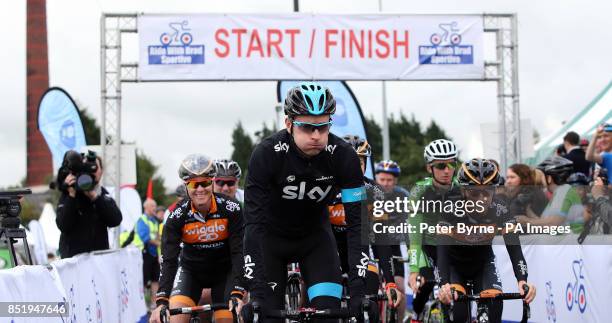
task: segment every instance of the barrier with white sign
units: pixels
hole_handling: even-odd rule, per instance
[[[68,303],[67,315],[60,317],[4,317],[11,322],[17,323],[24,322],[141,322],[146,321],[146,310],[142,278],[142,257],[140,251],[134,248],[127,248],[103,253],[85,254],[53,262],[50,267],[42,266],[21,266],[7,270],[0,270],[0,302],[38,302]]]

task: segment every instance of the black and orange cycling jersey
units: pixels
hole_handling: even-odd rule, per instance
[[[213,193],[209,214],[202,214],[193,208],[190,200],[188,199],[179,204],[166,221],[163,232],[161,254],[160,286],[157,295],[157,304],[168,304],[168,299],[171,293],[178,266],[187,267],[193,271],[204,274],[209,273],[229,272],[231,270],[234,291],[243,291],[242,282],[242,251],[243,223],[240,203],[222,194]]]
[[[509,212],[507,205],[503,199],[493,198],[489,205],[483,212],[467,214],[460,216],[450,213],[443,214],[438,224],[449,228],[448,232],[438,235],[437,265],[442,283],[448,282],[452,272],[450,266],[461,272],[462,270],[471,271],[482,268],[495,258],[491,244],[494,237],[498,234],[502,234],[512,265],[517,281],[526,280],[528,275],[526,262],[523,255],[518,234],[512,229],[516,222],[514,216]],[[454,196],[457,200],[462,198],[460,193],[456,192],[448,195]],[[471,232],[466,228],[472,228]]]

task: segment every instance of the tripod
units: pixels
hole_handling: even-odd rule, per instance
[[[21,208],[19,200],[24,194],[31,194],[31,190],[23,190],[21,191],[16,191],[0,192],[0,242],[5,243],[8,247],[10,255],[11,261],[13,267],[19,265],[17,254],[15,248],[15,244],[20,238],[23,242],[23,243],[28,264],[33,264],[29,248],[26,237],[26,233],[24,229],[20,228],[21,221],[19,215]]]
[[[18,239],[22,239],[28,264],[33,264],[29,248],[26,237],[26,233],[24,229],[18,228],[4,228],[0,227],[0,241],[6,244],[9,250],[11,261],[13,267],[19,265],[17,255],[14,244],[17,243]]]

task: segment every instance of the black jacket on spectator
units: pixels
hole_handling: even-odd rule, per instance
[[[118,226],[122,220],[122,215],[120,210],[114,200],[110,197],[105,189],[101,187],[101,192],[93,202],[81,192],[77,191],[76,197],[72,198],[67,192],[63,192],[60,198],[57,208],[56,224],[61,232],[59,247],[60,256],[63,258],[71,257],[77,254],[91,251],[108,249],[109,247],[107,228]]]
[[[578,147],[573,149],[563,156],[565,158],[573,162],[573,173],[580,172],[587,176],[591,176],[590,171],[591,163],[585,159],[585,151]]]

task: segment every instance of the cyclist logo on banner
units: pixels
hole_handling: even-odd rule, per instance
[[[467,64],[473,64],[473,45],[462,45],[462,32],[457,21],[438,23],[438,30],[429,37],[430,44],[419,46],[419,60],[420,64],[438,65]]]
[[[552,289],[552,282],[547,280],[546,285],[546,306],[547,318],[549,322],[556,323],[556,311],[554,301],[553,302],[554,297]]]
[[[586,293],[585,288],[585,278],[583,274],[583,270],[584,264],[583,259],[573,261],[572,266],[573,275],[575,279],[574,282],[568,282],[566,289],[566,304],[569,311],[573,311],[572,310],[576,303],[581,313],[584,313],[587,305]]]
[[[160,45],[148,45],[148,63],[154,65],[170,65],[185,64],[189,65],[196,64],[204,64],[204,45],[192,45],[194,39],[187,19],[179,22],[169,22],[166,29],[160,34],[159,41]]]

